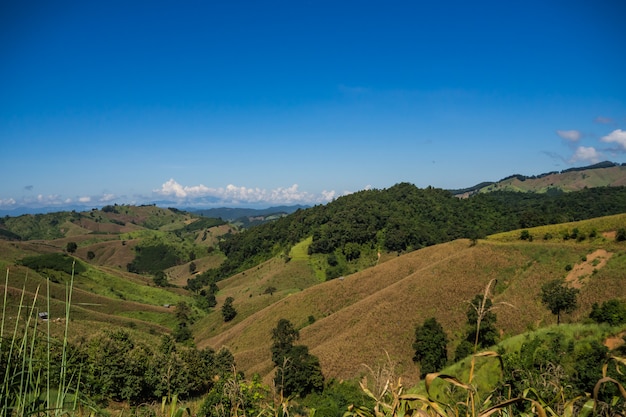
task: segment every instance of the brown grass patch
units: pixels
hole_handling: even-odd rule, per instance
[[[239,369],[247,373],[258,373],[269,380],[273,368],[270,358],[271,332],[280,318],[287,318],[300,330],[301,338],[299,342],[308,346],[311,352],[319,358],[326,377],[345,379],[359,377],[365,370],[363,364],[374,365],[386,359],[386,351],[398,365],[398,373],[409,384],[417,381],[417,366],[411,361],[415,326],[434,316],[442,325],[451,341],[448,347],[451,356],[465,328],[467,302],[482,292],[490,279],[498,279],[494,291],[494,303],[507,302],[516,307],[499,307],[496,311],[498,328],[505,337],[523,332],[536,327],[554,323],[555,319],[540,301],[541,286],[552,279],[565,276],[564,266],[568,261],[586,256],[590,259],[590,245],[556,245],[552,242],[515,242],[509,243],[482,241],[472,247],[466,239],[427,248],[400,256],[388,257],[384,263],[344,278],[322,283],[287,296],[274,293],[275,303],[255,306],[258,310],[244,314],[231,324],[220,323],[219,311],[212,313],[213,319],[202,323],[196,342],[200,348],[210,346],[217,349],[225,345],[233,352]],[[626,290],[612,267],[596,275],[581,291],[580,308],[566,320],[577,320],[588,316],[592,303],[616,297],[626,297]],[[262,297],[253,295],[253,288],[260,288],[268,282],[266,272],[276,274],[281,265],[278,260],[274,260],[255,271],[247,271],[220,284],[222,297],[235,294],[235,306],[251,293],[249,308]],[[315,323],[309,324],[309,316],[313,316]]]

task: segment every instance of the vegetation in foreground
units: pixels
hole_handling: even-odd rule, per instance
[[[35,308],[24,303],[23,291],[15,323],[6,320],[7,272],[0,343],[0,362],[3,372],[0,396],[3,400],[0,416],[105,414],[108,405],[122,401],[130,406],[128,413],[136,415],[157,415],[161,403],[161,416],[168,413],[210,416],[245,415],[290,415],[312,414],[326,416],[398,416],[416,413],[435,416],[542,415],[594,415],[611,416],[626,412],[626,304],[615,299],[594,306],[587,325],[560,325],[508,339],[491,350],[479,350],[480,345],[487,344],[496,318],[489,300],[492,283],[468,306],[469,339],[474,339],[474,353],[439,373],[446,350],[444,338],[425,346],[424,328],[432,334],[442,333],[440,326],[433,319],[416,328],[415,359],[426,364],[435,353],[439,358],[424,376],[423,384],[407,392],[395,372],[395,365],[391,359],[377,369],[372,368],[360,383],[361,392],[350,382],[324,381],[319,362],[304,345],[296,345],[299,333],[287,319],[280,319],[272,333],[273,345],[269,353],[277,369],[272,386],[265,385],[256,375],[249,378],[237,371],[232,355],[224,349],[217,353],[209,349],[201,351],[179,345],[170,336],[162,336],[160,345],[155,348],[135,340],[127,331],[106,332],[77,344],[69,343],[67,335],[71,320],[72,282],[67,287],[65,330],[62,341],[54,339],[49,330],[41,332]],[[610,348],[604,344],[609,336],[623,339]]]

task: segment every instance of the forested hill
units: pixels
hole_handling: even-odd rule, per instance
[[[447,191],[430,187],[422,189],[408,183],[401,183],[386,189],[365,190],[339,198],[331,203],[297,211],[288,216],[227,237],[219,246],[228,259],[218,269],[210,271],[202,279],[221,279],[249,268],[280,253],[288,253],[289,248],[306,238],[312,237],[308,253],[326,255],[330,266],[337,268],[332,275],[341,275],[342,266],[357,262],[365,256],[375,259],[378,251],[404,252],[464,237],[474,239],[494,233],[528,227],[574,221],[626,212],[626,187],[610,187],[587,189],[576,192],[554,195],[530,193],[498,192],[479,194],[467,199],[459,199]]]

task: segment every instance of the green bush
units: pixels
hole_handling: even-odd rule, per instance
[[[613,299],[605,302],[600,306],[596,303],[593,304],[591,313],[590,313],[589,317],[598,323],[607,323],[611,325],[617,325],[626,323],[626,303],[620,301],[616,299]]]

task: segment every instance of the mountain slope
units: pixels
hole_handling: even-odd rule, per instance
[[[259,373],[267,377],[273,369],[269,347],[271,331],[280,318],[288,318],[301,331],[300,343],[305,344],[319,358],[326,377],[353,378],[364,372],[363,363],[371,366],[384,359],[386,351],[399,363],[403,379],[414,382],[417,374],[415,365],[411,362],[415,326],[434,316],[442,324],[450,339],[449,352],[453,352],[465,327],[467,302],[480,293],[491,279],[497,279],[494,302],[506,301],[518,308],[499,308],[497,326],[504,336],[517,334],[529,329],[553,323],[555,319],[541,304],[539,297],[541,285],[549,280],[567,276],[566,266],[578,264],[600,247],[614,254],[602,268],[593,273],[581,288],[579,309],[567,319],[576,320],[588,316],[592,303],[614,298],[626,299],[626,244],[599,237],[592,241],[576,242],[559,240],[511,241],[498,238],[483,240],[474,245],[465,239],[430,247],[389,259],[372,268],[338,279],[322,283],[285,297],[227,328],[221,333],[206,339],[197,339],[198,346],[227,347],[234,353],[239,369],[247,373]],[[220,283],[222,297],[235,296],[235,303],[246,303],[230,291],[229,280],[242,279],[233,277]],[[614,217],[615,224],[626,225],[626,215]],[[310,315],[316,320],[310,325]]]
[[[604,162],[590,166],[542,174],[535,176],[513,175],[496,182],[485,182],[472,187],[460,190],[452,190],[453,194],[459,197],[466,197],[478,193],[487,193],[497,191],[507,191],[541,193],[553,193],[578,191],[588,188],[605,187],[626,186],[626,165],[620,165],[609,162]]]

